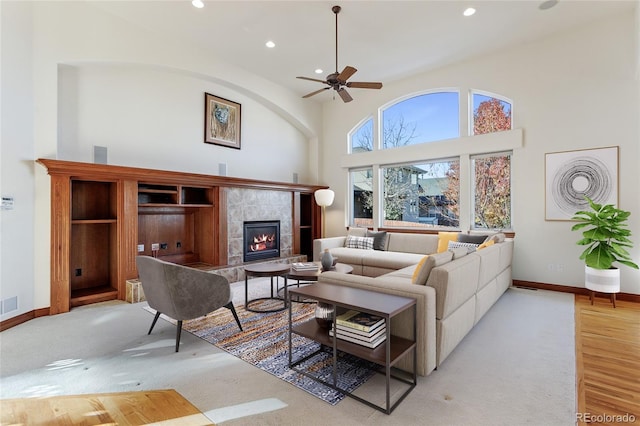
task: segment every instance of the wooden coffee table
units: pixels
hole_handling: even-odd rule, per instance
[[[351,309],[380,316],[386,320],[386,341],[373,349],[338,338],[330,337],[328,329],[322,327],[313,319],[297,325],[293,325],[291,303],[289,303],[289,367],[296,371],[380,411],[390,414],[417,384],[416,322],[417,310],[415,299],[322,282],[315,285],[289,289],[288,293],[290,297],[297,296],[316,300],[333,306],[334,313],[343,310]],[[382,366],[386,377],[386,406],[382,407],[338,387],[337,382],[337,368],[338,350]],[[328,347],[331,348],[333,353],[333,375],[332,382],[328,382],[296,366]],[[394,317],[408,309],[413,309],[413,339],[411,340],[392,335],[390,326]],[[292,360],[292,334],[296,334],[320,343],[320,349],[313,354],[296,361]],[[391,374],[391,368],[411,351],[413,355],[412,379]],[[409,385],[408,389],[392,403],[390,397],[390,383],[393,379]],[[333,319],[333,329],[336,325],[335,313]]]

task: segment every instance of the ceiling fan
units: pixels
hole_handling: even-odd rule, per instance
[[[336,44],[336,71],[328,75],[325,80],[321,80],[312,78],[298,76],[297,78],[307,80],[318,82],[325,84],[328,86],[305,95],[303,98],[307,98],[315,95],[329,89],[334,89],[345,103],[354,100],[347,91],[345,87],[352,88],[378,89],[382,88],[382,82],[350,82],[346,81],[358,70],[355,68],[347,65],[339,74],[338,69],[338,14],[341,10],[341,6],[332,6],[332,10],[335,15],[336,25],[335,36]]]

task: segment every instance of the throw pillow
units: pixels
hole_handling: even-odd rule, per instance
[[[425,285],[429,274],[435,263],[436,262],[427,255],[423,257],[417,265],[412,276],[411,284]]]
[[[477,247],[477,250],[480,250],[493,245],[496,243],[492,240],[488,240],[481,244]]]
[[[488,236],[489,235],[473,234],[468,234],[460,233],[458,236],[457,241],[460,242],[464,243],[481,244],[487,240]]]
[[[370,237],[362,237],[352,236],[348,235],[346,241],[346,248],[356,248],[369,250],[373,250],[373,243],[374,239]]]
[[[374,250],[386,251],[388,239],[388,234],[384,231],[375,232],[367,230],[366,237],[370,237],[374,238],[373,247]]]
[[[350,227],[349,226],[347,235],[355,236],[360,237],[365,237],[367,230],[367,228],[361,227]]]
[[[497,233],[492,235],[486,240],[491,240],[495,242],[493,243],[500,243],[504,241],[506,236],[505,235],[504,233],[500,232]]]
[[[448,245],[449,241],[456,241],[458,236],[459,232],[438,232],[438,247],[437,252],[440,253],[444,252],[448,250]]]
[[[449,241],[448,246],[448,250],[452,250],[461,247],[463,247],[467,249],[469,253],[476,251],[476,250],[479,245],[480,244],[466,243],[454,241]]]

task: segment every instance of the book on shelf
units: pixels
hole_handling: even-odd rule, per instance
[[[364,332],[346,327],[338,325],[336,327],[338,336],[342,335],[364,341],[371,342],[377,339],[382,335],[386,335],[386,326],[379,327],[375,329],[370,332]]]
[[[372,341],[368,341],[362,340],[349,336],[340,333],[340,330],[338,330],[337,337],[340,340],[342,340],[357,344],[362,346],[367,347],[372,349],[377,347],[386,341],[386,333],[383,333]],[[329,335],[333,337],[334,334],[332,328],[329,332]]]
[[[355,311],[356,310],[349,310],[343,314],[336,316],[336,323],[341,326],[350,328],[366,332],[369,332],[385,324],[385,319],[379,316],[367,313]]]
[[[293,263],[292,264],[292,268],[297,271],[306,270],[312,271],[320,269],[318,265],[312,262],[295,262]]]

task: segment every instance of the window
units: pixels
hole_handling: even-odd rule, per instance
[[[472,94],[473,109],[472,120],[472,135],[484,134],[512,129],[511,116],[511,104],[509,101],[495,97],[491,95],[474,92]]]
[[[510,185],[511,167],[511,152],[472,157],[474,214],[473,223],[474,228],[491,229],[511,229],[511,189]]]
[[[366,169],[354,170],[350,171],[351,193],[351,203],[352,219],[349,224],[356,226],[362,226],[373,227],[373,172],[371,168]]]
[[[428,162],[420,164],[410,164],[396,165],[382,168],[383,184],[383,226],[388,227],[453,227],[459,227],[458,205],[459,195],[459,181],[458,176],[459,160],[447,160],[436,162]]]
[[[382,149],[388,149],[409,145],[459,137],[459,97],[458,92],[434,92],[413,97],[399,102],[387,108],[382,112],[383,134]]]
[[[368,151],[373,151],[373,120],[374,119],[370,118],[363,123],[352,132],[350,136],[351,148],[351,152],[354,153]]]
[[[498,138],[486,137],[470,139],[477,143],[466,143],[468,138],[460,138],[460,123],[468,116],[469,136],[493,133],[512,129],[512,101],[503,96],[477,90],[470,91],[467,111],[460,111],[459,89],[439,89],[408,96],[379,110],[379,119],[368,117],[359,123],[349,135],[350,153],[357,154],[349,161],[354,167],[349,170],[351,201],[350,225],[380,227],[411,227],[445,229],[511,229],[511,152],[494,152],[501,149],[510,150],[515,146],[513,134]],[[381,151],[410,145],[415,147],[389,152]],[[427,144],[436,141],[445,141],[452,138],[448,143]],[[503,144],[504,148],[495,148],[497,143]],[[359,152],[372,152],[358,157]]]

